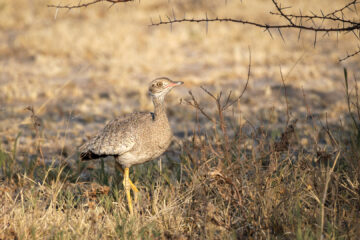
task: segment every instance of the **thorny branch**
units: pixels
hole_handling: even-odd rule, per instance
[[[360,22],[349,20],[345,18],[345,14],[342,12],[346,9],[351,9],[352,5],[355,10],[357,4],[360,4],[360,1],[356,0],[351,2],[344,7],[340,9],[336,10],[325,15],[321,11],[322,15],[318,15],[314,13],[311,15],[303,15],[300,11],[300,15],[288,14],[283,11],[291,7],[283,7],[275,0],[271,0],[277,9],[276,13],[270,11],[270,14],[279,16],[287,20],[288,24],[268,24],[249,21],[248,20],[229,18],[218,18],[220,17],[212,18],[197,18],[199,19],[185,17],[181,19],[172,18],[168,17],[167,20],[163,20],[160,18],[158,22],[151,22],[150,26],[156,26],[176,23],[187,22],[228,22],[239,23],[247,25],[252,25],[258,27],[263,28],[267,31],[270,29],[290,29],[292,28],[312,31],[317,32],[347,32],[360,29]],[[334,21],[340,23],[342,23],[337,26],[323,27],[323,24],[316,26],[315,22],[311,21],[312,24],[304,25],[302,19],[306,22],[314,19],[319,19],[323,21]],[[341,12],[341,16],[335,15]]]
[[[271,30],[277,30],[280,36],[284,41],[282,30],[287,29],[299,29],[299,39],[302,31],[307,31],[314,32],[314,45],[315,47],[318,37],[318,33],[323,33],[323,37],[332,33],[347,33],[352,32],[360,41],[360,22],[356,19],[349,19],[349,12],[355,12],[357,15],[357,7],[360,3],[360,0],[352,0],[340,8],[332,11],[325,14],[321,9],[319,13],[309,12],[312,14],[303,14],[300,9],[298,14],[289,13],[286,11],[292,7],[282,7],[279,0],[271,0],[276,10],[275,12],[270,12],[271,15],[277,16],[287,21],[283,24],[269,24],[246,20],[247,19],[223,18],[219,17],[211,18],[207,15],[203,18],[189,18],[185,17],[176,19],[174,11],[172,9],[172,16],[166,16],[164,19],[159,16],[159,20],[154,22],[151,18],[150,26],[168,25],[169,23],[171,26],[176,23],[190,22],[193,23],[200,23],[204,22],[206,25],[206,32],[208,29],[208,24],[211,22],[228,22],[254,26],[263,29],[272,37]],[[93,0],[83,3],[79,0],[78,4],[68,5],[48,5],[48,7],[71,10],[72,9],[86,7],[102,2],[106,2],[111,3],[111,6],[118,3],[130,2],[135,0]],[[345,57],[339,59],[339,61],[343,61],[360,53],[360,48],[352,53],[348,53]]]
[[[360,2],[359,0],[353,0],[346,4],[342,7],[326,14],[325,14],[320,10],[321,14],[318,14],[311,12],[311,15],[303,15],[300,9],[299,15],[286,13],[286,10],[292,7],[282,7],[280,3],[276,0],[272,0],[277,12],[270,12],[271,15],[274,15],[286,20],[287,24],[269,24],[249,21],[245,19],[225,18],[216,17],[214,18],[209,18],[206,14],[206,18],[188,18],[184,17],[179,19],[169,17],[165,20],[160,19],[156,22],[151,21],[150,26],[155,26],[186,22],[197,23],[205,22],[208,29],[209,22],[227,22],[255,26],[255,27],[262,28],[269,33],[272,38],[271,29],[277,30],[282,39],[284,40],[283,35],[281,31],[285,29],[299,29],[299,39],[302,30],[314,32],[314,46],[316,45],[317,39],[317,34],[321,31],[324,35],[329,35],[329,33],[346,33],[353,32],[357,39],[360,39],[360,21],[347,18],[347,12],[346,11],[357,12],[357,6]],[[347,53],[346,57],[339,59],[341,62],[360,53],[360,49],[352,53]],[[316,20],[321,21],[321,23],[317,24]]]
[[[91,5],[93,5],[102,2],[107,2],[112,4],[113,5],[117,3],[130,2],[135,0],[95,0],[88,2],[84,3],[83,4],[81,0],[76,4],[74,5],[70,4],[66,5],[56,5],[52,4],[48,5],[48,7],[62,9],[66,9],[71,10],[71,9],[87,7]]]
[[[350,26],[342,27],[325,27],[307,26],[296,24],[293,25],[285,24],[272,25],[259,23],[240,19],[226,18],[221,18],[217,17],[212,19],[211,18],[205,19],[186,18],[178,19],[169,19],[164,21],[162,20],[156,23],[152,22],[150,26],[157,26],[161,25],[177,23],[186,22],[194,22],[198,23],[205,22],[228,22],[239,23],[247,25],[252,25],[258,27],[263,28],[267,31],[270,29],[286,29],[295,28],[299,29],[312,31],[317,32],[349,32],[355,30],[360,30],[360,22],[356,24]]]

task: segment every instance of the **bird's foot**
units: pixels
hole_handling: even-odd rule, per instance
[[[137,203],[138,199],[138,195],[139,191],[135,185],[134,185],[130,179],[129,180],[130,186],[133,192],[134,196],[134,202]]]

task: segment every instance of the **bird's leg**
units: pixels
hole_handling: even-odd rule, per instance
[[[131,215],[133,215],[133,210],[132,201],[130,193],[130,185],[129,172],[129,168],[125,168],[124,171],[124,178],[123,183],[126,194],[126,198],[127,196],[129,210]]]
[[[129,182],[130,186],[133,191],[134,195],[134,201],[137,202],[138,193],[139,191],[135,185],[134,185],[130,179],[129,177]],[[116,161],[115,160],[115,164],[116,168],[124,174],[125,174],[124,171],[124,170],[120,164]]]

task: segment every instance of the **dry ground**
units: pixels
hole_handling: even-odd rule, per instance
[[[219,16],[240,17],[262,22],[276,22],[276,18],[264,14],[275,9],[270,1],[261,0],[253,1],[174,1],[160,0],[118,4],[111,7],[104,3],[84,9],[58,10],[46,6],[57,1],[0,0],[0,202],[0,239],[90,239],[109,238],[140,239],[144,238],[195,239],[253,238],[310,239],[319,237],[353,239],[359,234],[359,151],[356,128],[352,124],[346,99],[343,66],[348,68],[351,94],[355,95],[353,78],[358,74],[359,57],[340,63],[339,59],[356,48],[358,43],[352,34],[319,37],[314,49],[314,34],[303,32],[299,41],[295,31],[283,31],[285,42],[275,31],[272,38],[263,30],[237,24],[210,23],[207,32],[204,24],[179,24],[171,26],[149,27],[151,17],[155,21],[161,16],[169,15],[203,17]],[[142,193],[135,216],[128,216],[120,177],[113,170],[111,160],[83,164],[78,161],[77,147],[115,116],[138,110],[152,110],[152,105],[147,96],[147,83],[160,75],[185,82],[184,87],[174,90],[168,97],[169,116],[176,137],[170,149],[162,158],[162,164],[158,161],[135,167],[132,176]],[[234,97],[240,94],[246,82],[249,60],[249,47],[252,55],[250,83],[241,101],[225,112],[226,133],[221,125],[215,125],[185,103],[191,90],[200,103],[211,116],[218,119],[214,101],[198,87],[203,86],[215,93],[232,91]],[[309,1],[287,1],[295,9],[323,11],[339,8],[348,1]],[[284,133],[288,119],[298,119],[294,133],[290,130],[288,143]],[[285,94],[280,72],[280,67],[285,78],[287,98]],[[27,109],[28,105],[33,107],[34,115]],[[352,110],[359,106],[355,100]],[[35,119],[40,126],[33,125]]]

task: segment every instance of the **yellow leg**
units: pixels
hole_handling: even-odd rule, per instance
[[[137,202],[137,198],[139,190],[137,188],[132,182],[129,178],[129,183],[131,188],[133,191],[134,197],[134,201]],[[119,170],[124,174],[124,170],[120,164],[116,161],[115,162],[115,167]]]
[[[133,215],[133,210],[132,201],[130,193],[130,185],[129,172],[129,168],[125,168],[124,173],[124,178],[123,183],[126,194],[126,198],[127,196],[129,210],[131,215]]]

